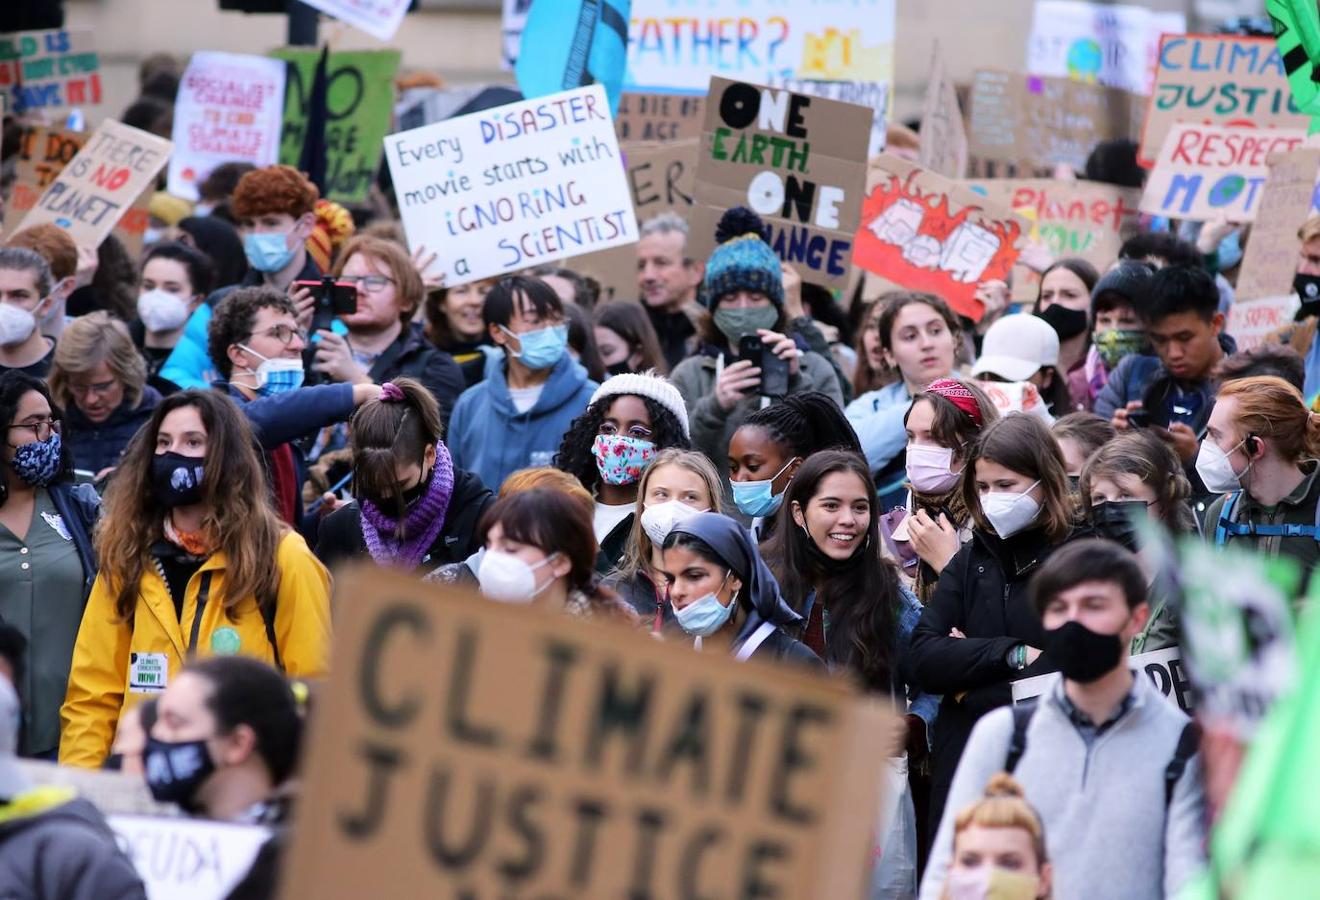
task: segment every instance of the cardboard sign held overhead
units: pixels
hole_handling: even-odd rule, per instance
[[[155,177],[166,166],[172,147],[172,142],[113,120],[105,120],[46,188],[33,207],[18,225],[22,228],[45,222],[56,224],[69,232],[79,246],[97,247],[125,215],[141,195],[153,185]]]
[[[1028,42],[1027,69],[1028,73],[1071,78],[1146,94],[1150,93],[1159,39],[1162,33],[1182,33],[1187,30],[1185,14],[1178,12],[1155,12],[1138,5],[1081,2],[1077,0],[1037,0]]]
[[[1154,87],[1143,128],[1137,162],[1148,168],[1153,166],[1170,128],[1180,122],[1246,127],[1275,127],[1306,130],[1310,118],[1298,110],[1289,90],[1283,61],[1274,38],[1227,35],[1199,35],[1167,34],[1162,36]]]
[[[943,176],[957,180],[965,177],[968,163],[969,147],[966,129],[954,84],[949,77],[939,43],[936,41],[933,49],[931,67],[921,122],[919,162],[923,167]]]
[[[384,148],[410,246],[438,250],[447,285],[452,286],[638,240],[627,181],[603,88],[595,85],[499,107],[387,136]]]
[[[528,606],[513,606],[361,567],[336,576],[340,612],[334,651],[336,666],[311,725],[297,828],[285,864],[284,897],[326,900],[506,896],[514,883],[518,897],[710,897],[850,898],[864,896],[883,766],[876,762],[890,712],[841,683],[790,668],[692,650],[688,642],[661,643],[637,631]]]
[[[1006,280],[1019,254],[1018,242],[1029,230],[1026,222],[1007,208],[973,192],[969,188],[896,157],[885,155],[871,161],[854,257],[856,265],[905,288],[933,293],[945,299],[957,312],[979,322],[985,309],[975,295],[980,281]]]
[[[696,179],[688,253],[695,259],[707,259],[715,247],[714,234],[722,213],[733,206],[748,206],[762,216],[771,229],[769,243],[781,259],[794,265],[804,281],[841,287],[846,283],[866,175],[866,156],[872,117],[871,109],[779,89],[713,77],[711,82]]]
[[[670,142],[699,138],[704,117],[704,97],[664,94],[624,92],[615,116],[615,129],[620,142]]]
[[[91,30],[49,30],[0,34],[0,92],[10,95],[6,109],[16,113],[96,106],[103,102],[99,60]]]
[[[769,84],[774,87],[787,89],[792,91],[870,108],[874,113],[867,152],[868,158],[884,151],[886,144],[888,113],[890,102],[890,84],[882,82],[846,81],[778,77],[770,80]]]
[[[1237,301],[1290,295],[1302,245],[1298,231],[1310,213],[1320,166],[1320,148],[1300,148],[1269,159],[1269,172],[1259,204],[1257,218],[1245,247],[1235,293]]]
[[[1253,221],[1257,214],[1263,187],[1268,176],[1268,160],[1273,153],[1285,153],[1301,145],[1307,136],[1305,130],[1240,128],[1180,123],[1170,129],[1145,186],[1140,207],[1141,212],[1172,218],[1206,221],[1225,214],[1233,222]]]

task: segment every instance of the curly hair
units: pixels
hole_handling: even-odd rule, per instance
[[[595,438],[613,403],[621,396],[634,396],[643,401],[651,420],[652,440],[658,451],[672,448],[691,450],[690,440],[676,416],[666,408],[652,399],[631,394],[612,394],[596,401],[574,420],[565,434],[554,460],[555,467],[577,478],[588,491],[593,493],[601,478],[592,449]]]
[[[287,296],[271,288],[258,286],[237,289],[224,298],[216,307],[208,328],[208,354],[223,380],[231,378],[233,365],[227,353],[229,346],[247,341],[251,337],[258,312],[266,308],[272,308],[290,315],[296,315],[294,304]]]
[[[296,219],[312,212],[319,197],[319,192],[315,185],[296,169],[290,166],[278,164],[251,171],[242,176],[234,190],[231,205],[234,216],[241,221],[268,214],[287,214]]]

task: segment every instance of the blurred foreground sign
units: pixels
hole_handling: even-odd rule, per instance
[[[479,599],[375,570],[357,569],[340,577],[334,677],[318,699],[283,898],[540,898],[701,897],[862,898],[870,869],[871,833],[878,804],[888,712],[837,683],[811,675],[657,641],[641,632]]]

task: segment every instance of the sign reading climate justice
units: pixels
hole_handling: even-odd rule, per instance
[[[516,607],[363,567],[337,576],[336,666],[311,725],[298,821],[285,862],[285,897],[327,900],[453,898],[859,898],[873,863],[871,834],[881,799],[879,749],[893,725],[884,703],[860,696],[844,682],[782,665],[740,662],[720,650],[695,651],[685,642],[661,642],[630,628],[524,606]]]
[[[452,286],[547,262],[637,241],[637,229],[628,183],[603,87],[591,86],[483,111],[386,137],[385,150],[404,226],[412,249],[423,246],[439,252],[447,285]]]

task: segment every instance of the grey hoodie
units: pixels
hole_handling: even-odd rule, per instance
[[[1138,672],[1131,707],[1088,747],[1064,708],[1061,675],[1046,689],[1028,726],[1025,750],[1013,774],[1043,821],[1048,853],[1054,868],[1054,897],[1094,900],[1159,900],[1176,895],[1202,865],[1203,831],[1201,813],[1204,796],[1198,754],[1188,762],[1166,811],[1164,775],[1188,718]],[[1013,729],[1012,709],[1003,707],[986,714],[974,727],[957,768],[920,890],[920,900],[940,899],[952,852],[953,821],[959,811],[979,799],[990,777],[1003,769]]]

